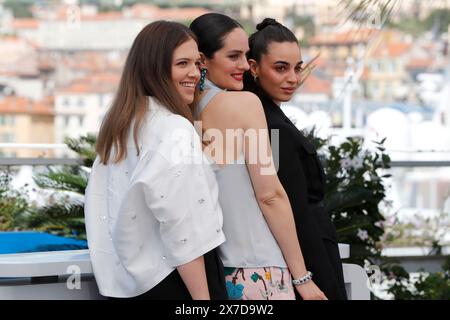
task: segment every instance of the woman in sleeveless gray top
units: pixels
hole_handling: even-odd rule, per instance
[[[305,299],[327,299],[312,280],[312,274],[306,269],[296,232],[291,207],[287,196],[276,174],[271,153],[266,122],[263,109],[259,99],[249,92],[239,92],[243,87],[243,74],[249,67],[244,54],[248,51],[248,39],[242,27],[234,20],[226,16],[214,13],[201,16],[193,21],[190,27],[197,36],[202,59],[202,73],[199,90],[195,102],[194,114],[202,127],[206,153],[215,163],[215,172],[219,187],[219,201],[223,211],[223,228],[227,241],[219,247],[219,253],[225,267],[225,276],[228,294],[230,299],[295,299],[294,289]]]

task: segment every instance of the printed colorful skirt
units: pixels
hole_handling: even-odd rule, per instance
[[[229,299],[234,300],[295,300],[295,295],[291,275],[287,268],[273,267],[251,268],[242,268],[224,267],[226,287]]]

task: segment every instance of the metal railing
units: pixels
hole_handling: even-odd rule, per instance
[[[397,161],[391,161],[391,167],[395,168],[396,167],[405,167],[409,168],[414,167],[450,167],[450,160],[446,161],[438,160],[407,160],[401,161],[395,160]]]
[[[31,158],[8,157],[4,158],[0,158],[0,166],[17,166],[28,165],[32,166],[61,165],[78,165],[83,163],[82,159],[76,158],[47,158],[37,157]],[[391,161],[391,168],[404,167],[408,168],[415,167],[450,167],[450,160],[446,161],[439,160],[433,161],[435,160],[407,160],[401,161],[395,160],[397,161]]]
[[[0,166],[37,166],[60,165],[79,165],[83,163],[82,159],[74,158],[0,158]]]
[[[30,166],[39,166],[62,165],[79,165],[83,163],[82,159],[76,158],[22,158],[13,157],[9,158],[0,158],[0,172],[2,169],[2,167],[6,167],[8,171],[10,167]],[[450,160],[404,160],[402,161],[396,160],[391,162],[391,168],[437,168],[450,167]],[[47,145],[41,145],[41,147],[47,147]],[[397,256],[395,257],[403,259],[402,257]],[[0,143],[0,148],[2,145]]]

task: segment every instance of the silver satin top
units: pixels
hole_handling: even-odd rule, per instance
[[[280,267],[287,267],[283,255],[272,233],[269,228],[256,199],[251,180],[244,158],[242,149],[239,158],[233,163],[220,168],[216,165],[214,169],[219,187],[219,200],[223,214],[223,230],[225,234],[226,240],[219,248],[219,253],[225,267],[243,267],[250,268],[275,266]],[[197,106],[195,114],[196,119],[200,118],[201,113],[215,95],[223,91],[205,78],[205,90],[208,90]]]

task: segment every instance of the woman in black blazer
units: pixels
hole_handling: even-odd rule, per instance
[[[258,24],[256,32],[250,36],[249,43],[250,50],[247,55],[251,70],[246,74],[244,90],[251,91],[258,95],[263,105],[269,129],[278,134],[272,137],[272,147],[279,178],[288,195],[293,211],[299,240],[307,268],[312,271],[314,281],[329,299],[347,299],[344,283],[342,265],[339,254],[336,230],[324,205],[325,174],[317,155],[316,149],[288,118],[280,108],[281,102],[289,101],[300,84],[302,67],[301,55],[297,40],[294,34],[288,29],[272,19],[266,18],[262,23]]]

